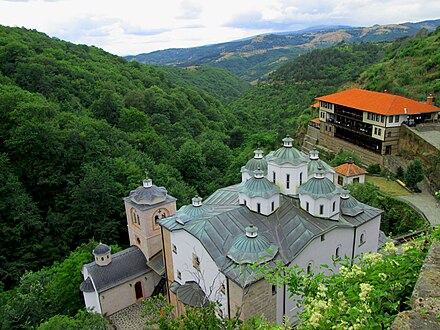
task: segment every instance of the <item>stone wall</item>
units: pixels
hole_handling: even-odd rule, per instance
[[[240,318],[245,320],[253,316],[263,316],[270,321],[276,323],[276,307],[277,309],[276,300],[276,290],[273,294],[272,288],[272,284],[268,283],[265,279],[263,279],[247,287],[244,291],[242,311]]]
[[[412,295],[411,300],[411,306],[412,310],[404,312],[398,314],[390,330],[429,330],[440,329],[440,323],[436,316],[440,314],[440,242],[434,242],[426,258]]]
[[[383,156],[377,153],[368,150],[346,141],[326,134],[322,134],[321,131],[319,145],[324,147],[336,153],[340,151],[340,150],[352,152],[353,154],[357,156],[362,164],[368,166],[374,164],[378,164],[383,165]]]

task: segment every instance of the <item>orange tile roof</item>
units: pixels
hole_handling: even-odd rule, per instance
[[[320,124],[320,118],[315,118],[310,121],[317,124]]]
[[[316,98],[318,100],[341,105],[357,109],[368,112],[385,115],[414,114],[418,114],[426,112],[433,112],[440,111],[438,107],[420,102],[400,96],[387,93],[376,92],[354,88],[349,90],[328,95]]]
[[[315,102],[315,103],[311,105],[312,107],[317,108],[319,107],[319,102]]]
[[[348,177],[353,176],[364,174],[367,174],[368,172],[353,163],[347,163],[343,164],[334,168],[334,171],[337,172],[337,173]]]

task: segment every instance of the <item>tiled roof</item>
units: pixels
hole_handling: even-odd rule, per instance
[[[334,168],[334,171],[338,173],[347,177],[365,174],[369,173],[363,169],[355,164],[353,163],[346,163],[344,164],[343,164]]]
[[[320,124],[320,118],[315,118],[310,121],[317,124]]]
[[[435,106],[419,102],[411,99],[396,95],[365,90],[355,88],[341,92],[336,93],[316,98],[318,100],[336,104],[368,112],[384,115],[418,114],[428,112],[433,112],[440,111],[440,108]]]
[[[93,262],[83,266],[87,269],[94,282],[97,292],[99,293],[144,274],[150,272],[151,270],[147,265],[145,256],[139,248],[135,246],[131,247],[112,255],[112,262],[105,266],[100,266]]]

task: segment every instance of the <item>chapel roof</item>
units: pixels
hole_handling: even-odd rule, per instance
[[[112,262],[104,266],[99,266],[94,262],[84,265],[93,281],[97,292],[99,293],[105,291],[151,271],[151,269],[147,266],[147,262],[145,257],[141,250],[136,246],[132,246],[128,248],[112,255]]]
[[[348,90],[324,96],[318,97],[317,100],[336,104],[364,111],[384,115],[410,115],[423,113],[440,111],[438,107],[393,94],[376,92],[354,88]]]
[[[322,169],[318,169],[318,171],[316,172],[314,177],[310,178],[307,182],[300,186],[299,190],[299,194],[306,194],[310,196],[314,199],[317,199],[322,197],[329,198],[333,197],[335,193],[339,193],[342,189],[338,186],[337,186],[330,180],[326,177],[317,177],[316,175],[319,174],[323,175],[325,173]]]
[[[347,177],[360,175],[364,174],[368,174],[368,172],[357,165],[353,162],[348,162],[346,163],[338,166],[333,169],[337,173]]]
[[[250,198],[259,197],[266,198],[270,198],[276,194],[280,193],[280,188],[263,176],[264,177],[258,177],[254,176],[245,182],[240,185],[239,192],[246,194]],[[263,175],[263,171],[257,170],[253,172],[257,175],[261,172],[261,175]]]
[[[313,216],[300,208],[299,200],[285,195],[280,195],[280,207],[274,212],[267,216],[252,211],[243,205],[239,205],[238,193],[239,185],[232,185],[218,190],[205,200],[204,205],[210,206],[211,212],[202,215],[183,225],[176,222],[175,215],[159,221],[160,225],[171,231],[184,230],[199,240],[214,261],[221,272],[240,286],[245,287],[260,279],[262,275],[257,273],[248,263],[237,263],[228,257],[228,253],[239,238],[243,236],[246,227],[252,224],[258,228],[258,234],[266,238],[269,243],[274,245],[278,250],[273,259],[267,262],[268,267],[275,267],[275,262],[280,261],[286,265],[293,261],[296,256],[315,238],[335,228],[340,227],[350,228],[354,226],[358,226],[373,219],[383,213],[379,209],[364,205],[364,212],[355,216],[340,215],[339,219],[330,221]],[[258,257],[252,256],[255,262],[259,261]]]

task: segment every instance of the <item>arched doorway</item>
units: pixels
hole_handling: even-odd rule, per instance
[[[143,284],[139,281],[135,283],[135,289],[136,301],[140,300],[144,298],[142,285]]]

